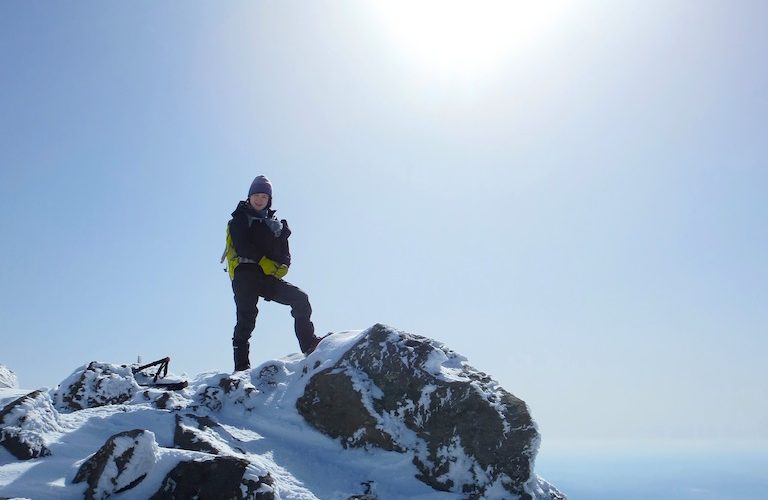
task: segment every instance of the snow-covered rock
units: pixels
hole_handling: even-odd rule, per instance
[[[0,388],[2,446],[24,445],[14,455],[0,448],[0,497],[47,499],[106,498],[183,498],[200,497],[366,500],[393,498],[419,498],[423,500],[457,500],[466,498],[555,500],[565,497],[532,471],[539,435],[525,405],[488,376],[470,367],[465,359],[436,342],[379,325],[364,331],[338,332],[325,339],[311,355],[292,354],[237,374],[210,372],[193,377],[187,386],[174,391],[145,386],[132,367],[93,362],[79,368],[53,391],[25,394],[21,389]]]
[[[219,423],[210,416],[201,416],[188,413],[176,415],[176,425],[174,433],[174,447],[181,449],[204,452],[215,455],[223,454],[228,455],[243,454],[243,450],[238,447],[239,440],[226,431]]]
[[[5,366],[0,364],[0,388],[18,388],[18,380],[15,373]]]
[[[333,365],[314,375],[297,403],[298,412],[310,423],[327,435],[339,439],[344,447],[374,447],[411,454],[419,472],[417,478],[438,490],[459,492],[473,498],[483,497],[490,490],[531,499],[544,489],[537,486],[532,467],[541,438],[524,402],[503,389],[487,375],[469,366],[465,359],[433,340],[397,331],[382,325],[376,325]]]
[[[108,405],[124,403],[132,399],[141,388],[135,380],[130,367],[104,363],[94,361],[77,370],[61,383],[55,391],[53,397],[57,408],[61,411],[74,411]]]
[[[212,411],[219,411],[223,409],[235,409],[252,410],[262,403],[258,399],[259,392],[250,380],[228,375],[218,375],[206,380],[206,383],[201,385],[195,397],[195,407],[203,407]]]
[[[59,419],[59,415],[53,406],[49,395],[42,391],[38,390],[21,397],[4,406],[0,411],[0,444],[18,459],[25,460],[51,455],[48,444],[56,434],[63,431]]]
[[[150,402],[156,408],[166,410],[181,411],[192,402],[177,391],[149,387],[151,388],[145,388],[140,392],[135,395],[131,403],[137,403]]]
[[[86,482],[88,486],[85,495],[86,500],[106,498],[115,494],[123,492],[135,487],[145,478],[155,464],[159,450],[154,433],[140,429],[135,429],[116,434],[109,438],[99,450],[82,463],[72,483]]]

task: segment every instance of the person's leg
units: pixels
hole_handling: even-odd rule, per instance
[[[257,286],[257,282],[254,278],[254,273],[249,269],[241,265],[235,271],[235,275],[232,285],[236,307],[236,322],[232,339],[234,356],[235,371],[241,371],[250,368],[249,355],[249,339],[254,328],[258,310],[257,305],[259,297]]]
[[[314,326],[311,320],[312,309],[307,294],[299,288],[288,282],[274,278],[270,278],[275,281],[272,284],[269,296],[264,297],[280,304],[289,305],[291,308],[291,313],[294,319],[294,326],[295,334],[299,342],[301,350],[304,353],[313,349],[316,345],[318,340],[314,333]]]

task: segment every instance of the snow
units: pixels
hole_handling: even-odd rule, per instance
[[[443,348],[434,350],[431,354],[425,365],[427,371],[436,377],[447,382],[456,381],[467,381],[468,379],[464,373],[466,358]]]
[[[13,372],[4,365],[0,365],[0,388],[18,388],[18,380],[14,372]]]
[[[108,496],[112,492],[121,490],[140,477],[148,473],[154,465],[159,455],[159,449],[155,441],[155,435],[151,432],[145,432],[136,440],[127,436],[122,436],[114,440],[115,448],[104,472],[100,478],[96,490],[96,497],[100,498]],[[134,452],[124,471],[120,471],[115,457],[121,456],[132,448]]]
[[[365,332],[347,331],[330,336],[307,358],[293,354],[236,374],[209,372],[193,377],[186,389],[172,393],[167,410],[151,404],[164,392],[140,387],[129,377],[130,369],[111,366],[104,389],[108,395],[118,395],[128,390],[134,395],[129,401],[73,411],[67,408],[61,397],[63,390],[77,381],[85,366],[81,367],[60,384],[60,388],[43,394],[55,417],[44,419],[33,428],[51,450],[51,456],[20,462],[0,446],[0,497],[28,497],[38,499],[66,499],[83,498],[87,483],[71,483],[80,465],[100,449],[111,436],[132,429],[146,429],[136,444],[132,438],[119,437],[113,456],[118,456],[132,445],[135,449],[127,469],[118,475],[114,460],[99,482],[99,492],[114,491],[147,474],[136,486],[115,497],[148,498],[158,490],[169,471],[181,461],[212,459],[212,454],[173,448],[177,415],[182,415],[181,424],[200,440],[250,462],[244,478],[255,480],[269,473],[275,483],[271,486],[276,498],[304,500],[324,499],[345,499],[368,492],[381,498],[458,499],[463,495],[437,491],[415,478],[418,473],[411,453],[388,452],[380,449],[344,449],[339,441],[327,437],[305,422],[296,409],[296,402],[313,374],[332,366]],[[430,360],[429,370],[445,379],[467,378],[461,375],[464,357],[442,353]],[[481,476],[485,471],[474,470],[459,442],[444,451],[454,473]],[[388,415],[381,424],[384,430],[402,441],[417,442],[412,431],[404,427],[396,415]],[[380,390],[362,375],[354,384],[366,404],[380,396]],[[0,386],[0,402],[5,404],[28,392],[11,383]],[[200,429],[183,415],[211,416],[220,425]],[[543,493],[548,486],[546,482],[531,480],[529,491]],[[81,394],[83,400],[104,401],[104,393]],[[436,388],[428,385],[421,393],[421,405]],[[501,498],[510,498],[500,485],[493,488]],[[32,417],[32,408],[18,409]],[[271,488],[263,484],[262,492]]]
[[[36,391],[5,409],[0,422],[2,429],[0,433],[0,441],[9,441],[16,440],[27,449],[36,456],[48,454],[48,445],[53,440],[63,431],[58,412],[54,409],[48,394],[40,391]]]

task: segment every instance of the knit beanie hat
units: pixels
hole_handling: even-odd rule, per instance
[[[264,193],[268,195],[272,198],[272,185],[268,178],[262,175],[258,175],[253,181],[251,185],[248,193],[248,197],[254,194],[259,193]]]

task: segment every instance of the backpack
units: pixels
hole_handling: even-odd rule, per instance
[[[234,248],[230,232],[230,224],[228,221],[226,229],[226,242],[224,251],[221,257],[220,263],[228,262],[224,268],[224,271],[228,272],[230,279],[233,280],[235,269],[239,264],[240,260]]]

